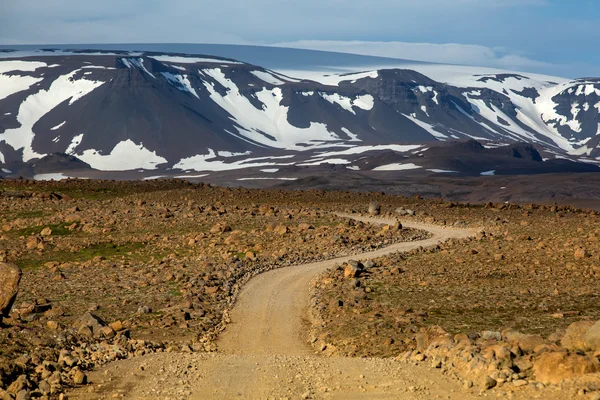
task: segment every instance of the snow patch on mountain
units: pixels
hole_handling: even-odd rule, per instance
[[[200,70],[200,72],[210,77],[228,91],[224,96],[219,93],[212,82],[204,81],[204,85],[210,94],[211,99],[231,115],[231,119],[237,123],[236,128],[239,134],[251,141],[272,147],[299,150],[303,150],[309,147],[314,147],[313,141],[324,141],[341,140],[338,136],[328,130],[325,124],[312,122],[308,128],[299,128],[290,124],[287,118],[289,107],[281,105],[283,98],[283,91],[278,87],[271,90],[266,88],[259,92],[255,93],[256,98],[263,104],[262,109],[256,108],[246,97],[241,94],[239,89],[233,81],[227,78],[220,68]],[[299,144],[306,144],[306,146],[299,146]]]
[[[595,84],[585,84],[583,85],[578,85],[576,90],[575,93],[576,96],[584,95],[585,96],[589,96],[593,94],[595,94],[600,97],[600,89],[598,89],[593,85]]]
[[[218,156],[223,157],[235,157],[246,156],[252,154],[252,152],[251,151],[241,152],[236,152],[224,151],[220,150],[216,152]]]
[[[413,163],[394,163],[390,164],[384,165],[374,168],[373,171],[392,171],[411,170],[423,168]]]
[[[442,133],[435,130],[433,125],[430,124],[420,120],[415,116],[417,115],[411,115],[401,114],[405,117],[409,119],[417,125],[428,132],[433,136],[439,140],[447,140],[449,137]]]
[[[265,167],[270,166],[282,166],[293,165],[293,163],[256,162],[252,161],[266,159],[271,160],[278,157],[265,157],[254,159],[248,159],[227,163],[216,159],[217,153],[209,147],[208,154],[201,154],[186,158],[180,160],[173,168],[185,170],[206,171],[225,171],[234,170],[242,168]]]
[[[450,173],[458,173],[459,171],[448,170],[440,169],[427,169],[427,171],[435,173],[443,173],[441,174]]]
[[[345,159],[337,158],[333,158],[329,159],[323,159],[309,160],[307,161],[308,162],[296,164],[299,166],[315,166],[323,164],[330,164],[341,165],[350,164],[351,162]]]
[[[147,56],[160,62],[177,63],[184,64],[207,63],[232,64],[240,65],[244,63],[236,61],[231,61],[217,58],[197,57],[186,57],[178,56],[160,55],[158,56]]]
[[[114,70],[117,68],[111,67],[101,66],[89,65],[88,65],[80,67],[83,69],[95,69],[110,70]]]
[[[355,134],[351,132],[351,131],[344,127],[341,128],[341,130],[351,139],[348,141],[353,142],[361,142],[362,140]]]
[[[144,64],[144,62],[143,58],[121,58],[120,60],[127,68],[131,69],[136,67],[140,69],[149,75],[154,78],[156,78],[152,73],[148,71]]]
[[[561,136],[557,126],[569,126],[573,131],[580,132],[581,128],[579,121],[575,119],[579,111],[573,104],[571,108],[571,114],[574,118],[572,119],[558,113],[556,109],[560,106],[553,100],[563,92],[573,88],[566,89],[569,87],[569,83],[555,87],[549,88],[541,93],[541,95],[537,102],[537,107],[540,112],[544,124],[552,129],[555,133],[557,135]],[[570,145],[566,148],[562,146],[566,151],[573,150],[573,149]]]
[[[5,61],[0,61],[0,74],[16,71],[27,72],[32,72],[38,69],[38,68],[47,67],[47,63],[43,62],[35,61],[11,60]]]
[[[180,90],[191,94],[197,98],[199,97],[196,91],[192,86],[188,78],[188,75],[173,74],[168,72],[162,72],[161,74],[173,85]]]
[[[66,121],[63,122],[51,128],[50,129],[50,130],[54,131],[59,129],[66,124]]]
[[[69,155],[75,154],[75,152],[76,148],[80,145],[85,134],[81,134],[79,135],[74,136],[70,144],[67,148],[65,152],[67,154],[71,154]]]
[[[259,71],[257,70],[255,71],[251,71],[251,75],[252,74],[261,80],[267,83],[274,85],[282,85],[286,83],[273,75],[269,73],[263,71]]]
[[[8,75],[0,74],[0,100],[4,99],[11,95],[28,89],[37,83],[41,82],[44,78],[37,78],[29,76]]]
[[[404,153],[419,149],[423,149],[423,145],[396,145],[393,144],[389,145],[379,145],[357,146],[349,148],[344,150],[338,151],[331,151],[319,152],[318,156],[322,158],[326,158],[340,156],[345,156],[361,154],[366,152],[377,151],[382,151],[389,150],[401,153]]]
[[[379,74],[378,70],[376,69],[363,72],[355,72],[350,70],[340,73],[331,73],[331,71],[305,70],[298,70],[282,69],[277,71],[296,78],[300,78],[305,80],[309,80],[331,86],[339,86],[341,82],[349,81],[349,82],[353,83],[360,79],[366,78],[370,78],[374,79],[378,78]]]
[[[139,169],[156,169],[158,165],[167,163],[166,159],[157,155],[156,152],[148,150],[141,143],[139,145],[128,139],[118,143],[113,149],[110,154],[104,155],[98,151],[93,149],[84,150],[82,154],[75,154],[78,158],[87,163],[93,168],[104,171],[123,171]]]
[[[357,115],[353,107],[357,107],[366,111],[370,111],[374,105],[374,100],[373,96],[369,95],[365,95],[359,96],[353,99],[336,93],[331,94],[320,92],[319,95],[326,100],[332,104],[336,104],[345,110]]]
[[[27,97],[25,101],[20,105],[17,121],[22,125],[19,128],[9,129],[0,135],[0,140],[8,144],[16,150],[23,149],[23,160],[25,162],[37,157],[43,157],[44,155],[35,152],[32,148],[32,143],[34,138],[33,127],[44,115],[66,100],[70,99],[69,106],[104,83],[100,81],[95,81],[84,79],[72,79],[81,70],[75,70],[70,73],[59,77],[53,82],[48,90],[42,90]]]
[[[34,175],[33,179],[37,181],[49,181],[51,180],[58,181],[71,178],[63,173],[46,173],[44,174],[40,174]]]

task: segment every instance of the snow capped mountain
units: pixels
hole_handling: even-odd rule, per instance
[[[0,163],[8,165],[40,159],[48,154],[63,153],[74,156],[98,170],[109,171],[165,169],[212,171],[257,167],[307,166],[323,164],[350,164],[369,152],[390,150],[408,154],[423,150],[433,142],[475,138],[489,148],[522,142],[534,144],[546,158],[570,158],[593,164],[600,162],[600,79],[569,80],[526,73],[520,74],[483,68],[438,65],[400,61],[396,67],[357,69],[341,72],[281,69],[276,71],[235,60],[219,57],[176,54],[129,52],[37,52],[23,56],[7,53],[0,60]]]

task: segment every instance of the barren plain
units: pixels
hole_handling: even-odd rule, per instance
[[[126,182],[68,180],[60,182],[2,181],[0,255],[4,265],[17,265],[23,271],[15,302],[0,327],[0,398],[408,398],[468,398],[482,396],[525,398],[596,398],[600,388],[598,279],[600,272],[598,213],[560,205],[473,204],[381,194],[314,190],[298,191],[223,188],[177,181]]]

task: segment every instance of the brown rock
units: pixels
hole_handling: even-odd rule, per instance
[[[591,321],[580,321],[572,324],[567,328],[566,332],[561,341],[561,345],[566,348],[573,351],[580,350],[585,351],[589,349],[585,336],[587,332],[595,323]]]
[[[439,326],[432,326],[425,328],[421,328],[420,332],[416,334],[417,350],[422,352],[426,350],[432,342],[440,340],[446,338],[450,338],[449,334],[445,330]]]
[[[115,332],[110,326],[107,326],[100,328],[97,333],[95,331],[96,336],[101,337],[111,338],[115,336]]]
[[[214,286],[212,287],[206,286],[204,289],[207,294],[214,294],[218,292],[219,288],[218,286]]]
[[[307,223],[303,223],[298,226],[299,230],[304,231],[310,230],[314,230],[315,229],[313,225]]]
[[[350,264],[346,264],[346,266],[344,270],[344,277],[349,278],[357,278],[360,274],[360,270],[359,268],[355,266]]]
[[[37,237],[30,237],[27,241],[26,245],[27,249],[32,250],[37,248],[40,243],[40,239]]]
[[[106,323],[101,319],[93,314],[87,312],[75,322],[74,327],[78,332],[83,333],[87,328],[91,330],[94,334],[98,334],[102,328],[106,326]]]
[[[51,228],[47,227],[46,227],[39,233],[43,236],[51,236],[53,232]]]
[[[493,388],[497,385],[497,381],[494,379],[488,376],[482,379],[481,386],[483,390],[488,390]]]
[[[10,393],[15,394],[15,395],[21,391],[26,389],[29,388],[30,384],[28,380],[26,375],[20,375],[17,379],[8,386],[7,391]]]
[[[116,321],[108,325],[116,332],[118,332],[124,330],[124,327],[122,322],[120,321]]]
[[[549,344],[542,336],[538,335],[522,335],[515,340],[521,350],[526,353],[533,353],[535,349],[541,346]]]
[[[583,259],[589,257],[589,254],[585,249],[581,248],[577,248],[574,253],[574,258],[577,259]]]
[[[596,351],[600,351],[600,320],[588,329],[584,336],[587,345],[591,350]]]
[[[22,275],[22,272],[19,267],[13,264],[5,263],[0,263],[0,324],[3,317],[8,317],[17,295],[19,283]]]
[[[81,385],[86,383],[87,381],[87,376],[82,371],[78,370],[77,370],[73,376],[73,383],[77,385]]]
[[[275,233],[282,236],[288,233],[289,231],[287,227],[283,225],[278,225],[274,230]]]
[[[594,373],[600,371],[600,364],[597,359],[587,356],[572,353],[562,352],[551,352],[541,354],[534,362],[533,370],[536,380],[545,384],[557,384],[567,379],[571,379],[589,373]]]
[[[47,328],[51,330],[57,330],[59,327],[58,323],[56,321],[48,320],[46,324]]]
[[[212,227],[210,231],[212,233],[220,233],[231,232],[232,230],[233,229],[229,226],[220,224],[221,223],[218,223]]]

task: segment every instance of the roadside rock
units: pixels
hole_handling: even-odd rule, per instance
[[[421,328],[420,332],[416,334],[415,338],[417,345],[417,351],[425,351],[433,342],[438,341],[442,339],[449,339],[450,335],[442,328],[439,326],[430,326],[432,327]]]
[[[344,269],[344,277],[349,278],[355,278],[359,276],[360,274],[360,269],[357,267],[347,263]]]
[[[0,263],[0,324],[3,317],[8,317],[17,295],[19,283],[22,275],[22,272],[19,267],[13,264],[5,263]]]
[[[600,371],[600,364],[597,359],[587,356],[578,354],[563,352],[552,352],[542,354],[535,360],[533,368],[534,375],[539,382],[546,384],[557,384],[566,379],[571,379],[586,374]]]
[[[526,353],[533,353],[536,348],[549,344],[549,342],[545,340],[542,336],[538,335],[522,335],[515,340],[521,350]]]

